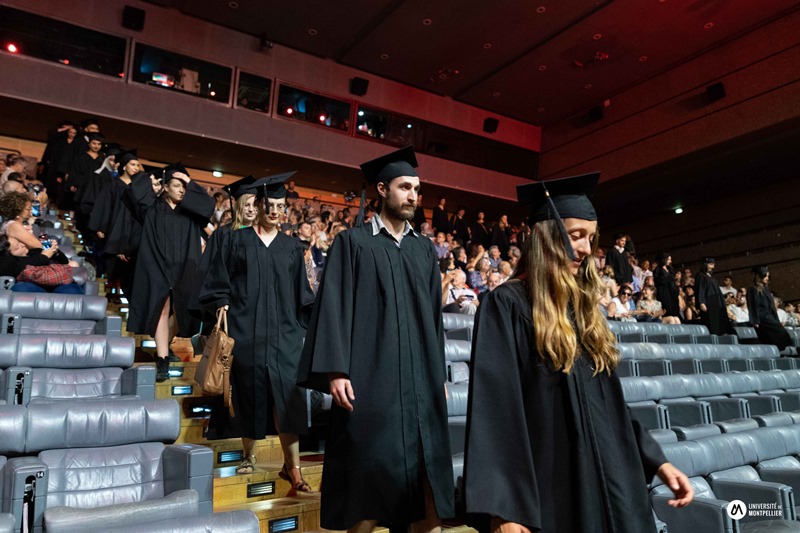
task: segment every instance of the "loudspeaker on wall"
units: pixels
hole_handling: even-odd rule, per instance
[[[721,82],[716,83],[706,87],[706,92],[709,102],[714,102],[726,97],[726,92],[724,84]]]
[[[484,121],[483,127],[483,131],[487,133],[495,133],[499,125],[499,120],[491,117],[487,117]]]
[[[123,9],[122,25],[124,28],[136,31],[143,31],[145,20],[145,11],[141,9],[126,5]]]
[[[362,78],[358,77],[355,77],[350,80],[350,93],[357,96],[363,96],[367,93],[369,82],[367,79]]]

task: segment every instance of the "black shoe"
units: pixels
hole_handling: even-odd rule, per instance
[[[174,352],[170,349],[168,354],[167,361],[170,362],[181,362],[182,360],[174,354]]]
[[[155,360],[157,373],[156,374],[156,382],[163,382],[169,379],[169,361],[165,358],[161,358],[156,355]]]

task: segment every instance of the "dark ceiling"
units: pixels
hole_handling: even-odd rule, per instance
[[[337,62],[536,125],[546,125],[589,109],[623,90],[799,8],[798,0],[739,1],[729,0],[510,0],[501,1],[473,0],[233,0],[149,0],[155,4],[178,9],[183,13],[222,25]]]

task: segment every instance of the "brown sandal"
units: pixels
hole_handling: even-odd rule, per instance
[[[293,485],[293,489],[298,492],[305,492],[309,493],[314,491],[309,484],[303,479],[301,474],[301,479],[297,483],[293,483],[290,475],[289,474],[288,465],[284,463],[283,469],[279,472],[279,477],[287,481]],[[298,469],[298,472],[300,472],[300,466],[293,466],[292,468]]]

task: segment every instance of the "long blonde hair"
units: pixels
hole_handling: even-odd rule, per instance
[[[592,360],[596,375],[605,372],[610,373],[617,365],[619,358],[616,348],[616,342],[598,305],[605,287],[597,271],[593,257],[598,239],[596,234],[591,254],[583,260],[577,275],[573,275],[568,266],[570,260],[567,255],[563,240],[555,221],[549,220],[536,223],[532,229],[531,237],[527,240],[515,277],[524,283],[531,304],[536,348],[542,358],[551,362],[555,370],[570,373],[582,345]],[[573,312],[572,320],[569,313],[571,303]]]
[[[244,225],[244,213],[245,207],[250,198],[257,196],[254,194],[244,194],[237,198],[234,207],[234,214],[232,226],[231,230],[235,231]],[[258,215],[257,218],[254,224],[258,223]],[[256,205],[256,209],[258,213],[258,209]]]

